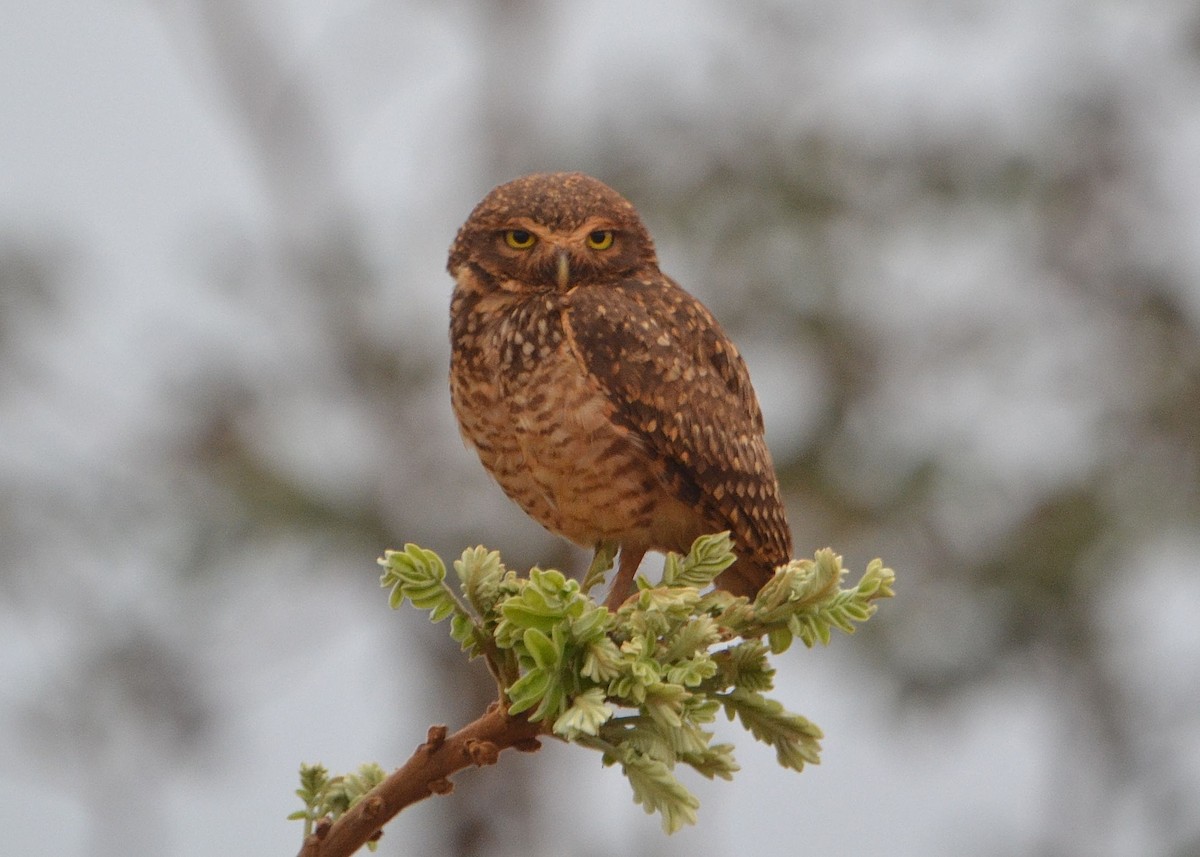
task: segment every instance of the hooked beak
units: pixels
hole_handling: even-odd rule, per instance
[[[559,249],[557,253],[557,282],[560,289],[566,289],[569,282],[570,275],[569,266],[569,258],[568,251],[564,249]]]

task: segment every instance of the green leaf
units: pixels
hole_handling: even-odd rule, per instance
[[[666,679],[669,683],[682,685],[693,689],[716,674],[718,670],[717,664],[708,654],[695,658],[679,662],[668,668],[665,674]]]
[[[867,568],[857,587],[860,597],[866,600],[873,600],[877,598],[889,598],[895,596],[892,587],[896,577],[892,569],[883,566],[882,560],[876,558],[869,563]]]
[[[691,694],[683,687],[677,684],[657,683],[646,689],[645,699],[642,707],[653,719],[664,727],[673,728],[679,728],[682,724],[683,703]]]
[[[420,607],[426,607],[431,610],[430,621],[434,623],[440,622],[455,612],[456,605],[451,594],[442,590],[432,595],[425,604],[420,604],[414,601],[414,605]]]
[[[830,623],[818,614],[816,615],[796,615],[791,622],[793,633],[800,638],[807,648],[811,648],[818,643],[827,646],[831,638]]]
[[[720,700],[708,694],[701,694],[693,693],[685,702],[685,708],[688,720],[696,724],[713,723],[722,706]]]
[[[760,691],[772,689],[775,672],[768,660],[768,650],[760,640],[748,640],[714,654],[714,661],[718,664],[722,681],[724,687],[734,687],[748,691]]]
[[[384,568],[381,578],[381,586],[391,588],[389,604],[396,609],[406,597],[418,608],[431,610],[431,621],[439,622],[459,609],[454,595],[444,584],[446,569],[440,558],[433,552],[408,543],[402,551],[386,551],[379,562]]]
[[[580,735],[594,736],[598,734],[600,727],[613,716],[615,709],[606,702],[603,690],[599,688],[592,688],[575,697],[570,706],[554,723],[553,732],[567,739],[571,740]]]
[[[605,607],[594,606],[569,619],[568,624],[571,639],[576,643],[587,644],[604,639],[606,632],[611,626],[613,617]]]
[[[662,759],[670,765],[677,759],[700,757],[708,752],[713,733],[704,730],[685,716],[678,728],[664,729],[672,750],[672,757]]]
[[[736,560],[733,550],[733,542],[729,532],[701,536],[694,541],[687,556],[680,562],[671,560],[670,555],[664,567],[663,585],[668,587],[677,586],[686,586],[701,589],[707,586]]]
[[[557,719],[565,709],[567,704],[567,694],[561,682],[557,676],[551,675],[546,691],[536,709],[529,716],[532,721],[539,721],[549,718]]]
[[[451,637],[460,643],[461,648],[471,659],[485,652],[484,642],[489,638],[488,632],[471,616],[463,611],[456,611],[451,618]]]
[[[598,683],[608,682],[620,674],[622,654],[615,644],[607,637],[602,637],[594,642],[587,644],[586,651],[580,673],[584,677]]]
[[[639,622],[646,623],[644,627],[652,633],[661,634],[668,632],[672,626],[672,620],[683,620],[692,615],[700,598],[699,592],[693,587],[650,587],[640,591],[632,609],[631,621],[637,628]]]
[[[674,833],[686,824],[695,824],[699,802],[674,776],[666,764],[659,760],[648,758],[632,751],[626,754],[622,761],[623,770],[633,789],[634,801],[642,806],[648,814],[657,812],[661,815],[663,828],[668,833]]]
[[[661,682],[663,666],[651,656],[650,648],[654,645],[643,636],[623,642],[620,648],[622,655],[621,674],[611,682],[609,688],[610,695],[616,697],[625,704],[639,706],[644,700],[647,687]]]
[[[666,643],[665,650],[660,654],[660,659],[668,663],[695,656],[699,653],[706,653],[709,648],[721,639],[721,629],[711,616],[701,614],[679,626]]]
[[[552,669],[557,666],[560,656],[560,651],[553,641],[541,631],[535,628],[528,628],[523,635],[524,646],[538,667],[542,669]]]
[[[808,573],[799,578],[795,593],[800,601],[819,601],[827,598],[836,591],[838,585],[846,573],[842,565],[842,558],[829,548],[817,550],[809,566]]]
[[[662,578],[662,585],[669,587],[687,585],[680,582],[684,574],[684,556],[674,552],[668,552],[665,557]]]
[[[417,586],[443,582],[446,573],[445,566],[437,554],[408,542],[402,551],[387,550],[378,563],[384,567],[385,585],[390,585],[391,580]]]
[[[301,788],[297,789],[295,793],[311,807],[328,786],[329,780],[328,770],[322,765],[318,763],[313,765],[301,764],[300,769]]]
[[[499,610],[503,617],[496,631],[497,644],[504,648],[511,647],[527,628],[535,628],[545,633],[549,633],[566,618],[579,618],[590,607],[597,609],[580,591],[578,583],[553,570],[535,569],[530,571],[530,576],[518,593],[499,602]]]
[[[601,736],[622,752],[636,752],[646,757],[660,760],[669,766],[673,765],[676,759],[676,749],[671,730],[666,730],[647,716],[637,715],[610,719],[601,729]]]
[[[453,564],[462,586],[463,591],[472,607],[482,615],[487,614],[497,601],[506,570],[497,551],[489,551],[481,545],[465,550],[460,558]]]
[[[794,637],[794,632],[786,625],[782,625],[771,629],[767,634],[769,647],[772,654],[780,654],[786,651],[790,647]]]
[[[680,761],[689,765],[699,773],[709,779],[717,777],[726,780],[732,780],[733,776],[740,768],[733,755],[734,748],[733,744],[718,744],[707,747],[704,753],[690,754],[680,754]]]
[[[535,669],[528,672],[506,690],[511,701],[510,712],[514,714],[522,712],[540,703],[543,699],[551,683],[552,677],[546,670]]]
[[[821,729],[803,717],[786,711],[778,701],[766,698],[757,693],[737,689],[722,697],[730,720],[736,715],[746,729],[757,739],[776,749],[777,759],[781,765],[799,771],[807,764],[819,764]]]
[[[382,781],[386,775],[381,767],[374,763],[367,763],[360,766],[356,772],[333,778],[329,783],[326,800],[331,813],[335,818],[350,809],[368,792]]]

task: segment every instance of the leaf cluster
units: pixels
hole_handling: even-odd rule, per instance
[[[304,837],[312,833],[314,824],[324,818],[335,820],[347,811],[372,789],[384,780],[386,773],[377,763],[366,763],[360,766],[357,772],[331,777],[327,769],[319,763],[313,765],[301,764],[300,771],[301,786],[295,792],[304,803],[304,809],[295,812],[288,816],[289,820],[301,820],[305,822]],[[368,849],[376,850],[376,841],[368,842]]]
[[[686,556],[668,555],[660,584],[638,577],[638,590],[614,613],[591,598],[580,583],[555,570],[532,569],[526,577],[505,568],[497,552],[480,547],[469,549],[453,563],[458,585],[453,587],[438,555],[411,544],[383,556],[381,584],[391,590],[390,603],[397,608],[405,599],[430,612],[431,621],[450,619],[450,632],[470,657],[484,657],[511,711],[545,723],[556,737],[600,751],[604,764],[619,765],[632,785],[634,799],[649,812],[658,812],[668,833],[695,822],[698,801],[674,776],[677,765],[687,765],[705,777],[729,779],[738,768],[731,744],[716,743],[709,727],[721,710],[775,750],[780,764],[798,771],[819,761],[820,728],[763,694],[773,688],[774,672],[768,656],[786,650],[796,638],[808,646],[828,643],[834,628],[850,633],[874,612],[876,599],[892,596],[893,572],[876,559],[855,586],[844,588],[841,558],[828,549],[781,567],[753,601],[708,588],[717,575],[735,561],[728,532],[698,538]],[[611,561],[611,551],[601,553],[585,580],[590,589]]]

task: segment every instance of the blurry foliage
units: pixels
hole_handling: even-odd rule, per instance
[[[8,353],[10,357],[20,353],[20,345],[12,342],[12,337],[28,330],[35,318],[44,319],[62,309],[58,293],[63,286],[64,273],[71,259],[72,251],[58,242],[46,240],[31,242],[12,237],[6,240],[0,235],[0,354]]]

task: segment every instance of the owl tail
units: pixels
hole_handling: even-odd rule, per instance
[[[752,600],[760,589],[774,576],[775,568],[747,557],[740,557],[727,569],[718,576],[715,581],[716,586],[736,596],[744,595]]]

